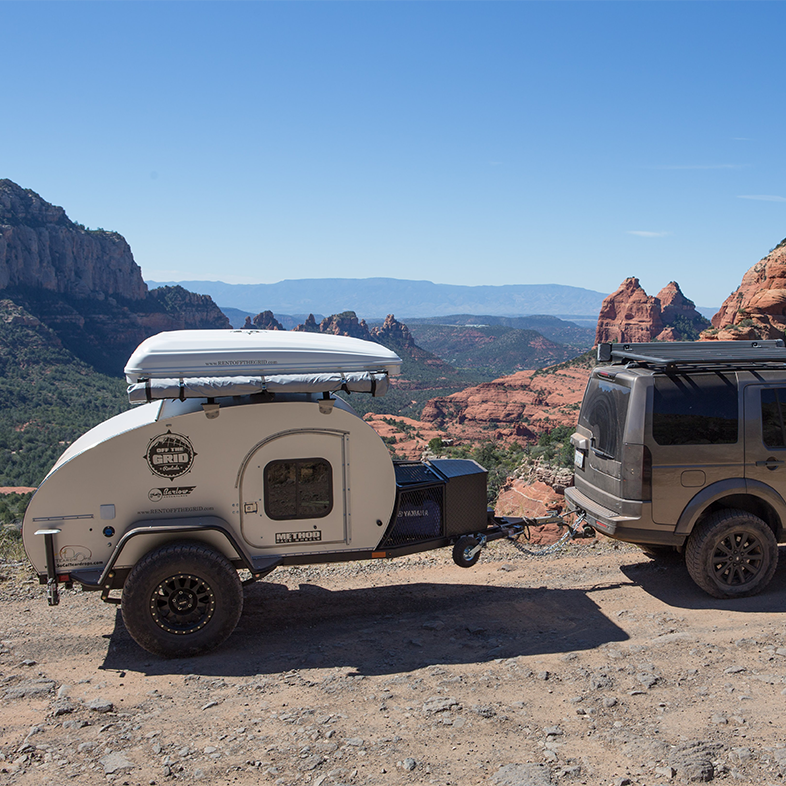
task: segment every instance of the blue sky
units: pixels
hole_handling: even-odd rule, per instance
[[[778,2],[395,2],[139,2],[0,2],[4,70],[0,132],[0,174],[64,207],[72,220],[124,234],[147,279],[273,282],[286,278],[391,276],[460,284],[561,283],[611,293],[626,276],[636,275],[650,295],[674,279],[698,305],[716,306],[737,287],[745,271],[786,236],[786,72],[782,44],[786,4]]]

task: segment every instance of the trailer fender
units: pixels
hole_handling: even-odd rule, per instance
[[[225,520],[215,516],[149,520],[132,524],[119,540],[100,574],[96,571],[72,571],[71,577],[89,588],[102,589],[102,594],[121,587],[130,568],[122,569],[129,560],[134,563],[148,552],[168,542],[179,540],[199,541],[211,546],[228,558],[236,567],[248,569],[256,579],[269,573],[281,563],[281,556],[268,556],[254,557],[242,546]]]

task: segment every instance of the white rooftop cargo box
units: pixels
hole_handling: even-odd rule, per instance
[[[143,341],[132,355],[125,368],[126,381],[133,383],[145,379],[180,377],[279,375],[290,374],[320,374],[336,372],[373,372],[398,373],[402,362],[398,355],[380,344],[351,337],[317,333],[258,330],[190,330],[163,332]]]

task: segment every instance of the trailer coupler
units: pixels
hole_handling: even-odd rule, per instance
[[[561,514],[554,512],[546,516],[534,518],[525,518],[518,524],[507,528],[506,537],[517,550],[529,556],[545,556],[559,551],[569,540],[581,537],[587,537],[586,527],[582,527],[586,514],[582,511],[573,524],[565,521],[566,514]],[[529,530],[531,526],[538,526],[553,523],[565,528],[565,531],[556,542],[538,549],[533,549],[525,546],[518,541],[518,537],[524,533],[528,541],[530,537]]]
[[[481,552],[488,542],[500,539],[508,539],[516,549],[530,556],[544,556],[555,552],[562,548],[568,540],[587,536],[586,527],[582,527],[585,516],[583,511],[572,525],[564,520],[568,514],[553,512],[546,516],[533,518],[494,517],[494,524],[482,533],[462,535],[455,543],[453,549],[453,560],[459,567],[472,567],[477,563]],[[526,539],[530,538],[529,529],[533,526],[539,526],[555,522],[566,530],[556,542],[542,548],[534,549],[523,546],[517,539],[524,534]]]

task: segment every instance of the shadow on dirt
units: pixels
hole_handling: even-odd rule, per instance
[[[432,664],[481,663],[503,658],[590,649],[608,642],[627,640],[627,634],[603,615],[583,591],[421,583],[335,591],[304,583],[296,591],[269,581],[248,586],[243,614],[235,632],[220,649],[196,658],[165,660],[157,658],[140,649],[125,630],[119,611],[103,668],[139,671],[148,674],[191,673],[204,675],[245,676],[279,673],[294,669],[341,668],[357,674],[380,675],[411,671]]]
[[[669,606],[688,609],[717,609],[737,612],[770,613],[782,613],[786,599],[786,547],[781,547],[779,551],[779,563],[772,581],[761,594],[751,597],[732,600],[724,600],[713,598],[700,589],[690,578],[682,558],[675,553],[652,561],[643,554],[640,562],[621,566],[622,573],[646,592]]]

